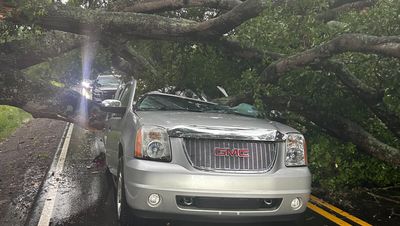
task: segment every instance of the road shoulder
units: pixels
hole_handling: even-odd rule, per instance
[[[55,152],[62,136],[66,123],[61,121],[46,119],[34,119],[19,128],[6,140],[0,143],[0,225],[23,225],[42,183],[45,176],[52,161]]]

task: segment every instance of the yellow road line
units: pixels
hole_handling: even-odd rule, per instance
[[[327,208],[341,215],[358,224],[362,226],[372,226],[372,225],[350,214],[328,203],[312,195],[310,195],[310,199],[316,203],[326,207]]]
[[[315,204],[308,203],[307,206],[310,209],[326,218],[335,223],[342,226],[350,226],[352,225],[342,220],[326,211],[314,205]]]

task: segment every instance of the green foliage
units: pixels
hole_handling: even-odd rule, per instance
[[[18,128],[22,123],[26,122],[31,118],[30,114],[27,113],[20,109],[13,107],[8,106],[0,105],[0,141],[6,138],[14,132],[16,128]]]
[[[329,1],[315,1],[301,0],[293,7],[268,8],[260,17],[255,18],[240,26],[231,38],[235,39],[261,49],[288,54],[292,54],[311,48],[331,39],[339,34],[346,33],[364,33],[374,35],[400,35],[400,0],[380,0],[375,6],[360,12],[355,11],[344,14],[336,20],[325,23],[317,19],[317,15],[327,8]],[[330,190],[363,186],[383,186],[397,184],[400,180],[400,174],[399,170],[360,152],[352,143],[344,143],[325,134],[300,116],[292,113],[284,113],[280,118],[284,117],[287,123],[304,132],[309,139],[311,148],[309,155],[311,168],[313,175],[313,184]],[[358,123],[380,140],[387,144],[400,148],[399,141],[368,109],[362,101],[358,98],[332,74],[324,71],[316,71],[309,68],[301,68],[286,74],[277,85],[260,85],[257,78],[260,71],[248,70],[243,71],[239,87],[244,92],[250,89],[254,92],[255,97],[262,95],[283,96],[300,96],[328,111],[348,118]],[[398,88],[400,83],[400,63],[398,59],[393,59],[370,54],[345,53],[334,58],[346,64],[350,71],[361,80],[375,89],[384,91],[384,103],[400,117],[400,92]],[[266,65],[273,61],[267,60]]]
[[[304,1],[299,1],[292,7],[278,6],[280,7],[272,7],[264,11],[262,15],[247,22],[239,27],[238,32],[232,37],[260,49],[266,49],[272,51],[288,54],[307,49],[321,42],[321,41],[329,39],[336,32],[331,31],[328,26],[319,22],[315,17],[317,13],[326,7],[327,1],[320,0],[316,1],[302,0]]]
[[[215,86],[220,85],[227,89],[237,84],[237,80],[240,80],[241,72],[244,69],[232,59],[225,57],[212,46],[192,43],[174,43],[158,41],[145,41],[143,42],[135,42],[135,49],[145,56],[153,61],[152,64],[156,66],[158,71],[157,75],[149,74],[143,76],[142,82],[144,89],[142,92],[153,90],[173,85],[179,88],[187,88],[199,93],[204,90],[208,96],[216,97],[220,94]]]
[[[17,6],[18,4],[18,10],[23,13],[24,19],[32,22],[32,24],[40,17],[47,14],[47,10],[50,5],[51,5],[53,1],[51,0],[19,0]]]
[[[399,183],[400,179],[399,169],[390,166],[380,161],[358,151],[352,143],[343,143],[331,137],[319,133],[309,134],[309,166],[313,176],[313,186],[323,188],[328,191],[334,192],[335,191],[361,186],[366,187],[383,187]]]
[[[400,0],[381,0],[377,1],[376,5],[367,10],[364,10],[360,12],[350,12],[341,16],[340,20],[345,23],[349,24],[349,30],[356,33],[364,33],[374,35],[400,35],[400,16]]]

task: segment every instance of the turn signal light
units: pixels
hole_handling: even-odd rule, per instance
[[[143,142],[142,135],[142,128],[140,128],[137,132],[136,136],[135,145],[135,152],[134,156],[138,158],[142,158],[143,154],[142,153],[142,140]]]

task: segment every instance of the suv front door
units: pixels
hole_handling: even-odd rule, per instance
[[[112,174],[116,175],[117,171],[118,163],[118,156],[121,133],[123,127],[121,123],[122,123],[125,114],[109,113],[107,117],[106,122],[104,140],[106,151],[106,162]],[[132,84],[127,84],[123,89],[118,98],[121,103],[121,107],[126,107],[128,106],[133,86]]]

